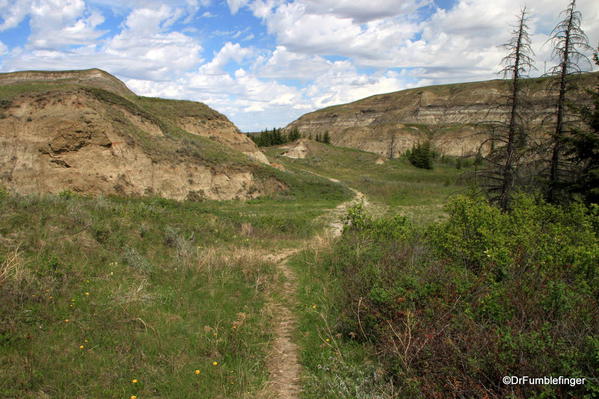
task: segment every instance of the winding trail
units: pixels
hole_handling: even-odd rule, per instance
[[[270,379],[266,386],[266,394],[268,398],[287,399],[298,399],[301,391],[301,366],[299,360],[299,347],[293,340],[293,336],[296,330],[297,318],[293,310],[297,302],[298,283],[296,274],[288,264],[288,260],[302,249],[287,249],[274,254],[267,255],[265,259],[276,263],[278,271],[284,278],[284,283],[279,289],[279,300],[271,294],[268,306],[269,306],[274,316],[273,323],[274,343],[268,358],[268,363]],[[339,205],[325,216],[325,221],[328,227],[326,233],[331,238],[337,237],[342,234],[343,226],[342,217],[350,206],[360,202],[367,202],[364,194],[356,190],[350,188],[355,194],[352,199]],[[338,183],[336,179],[326,178],[329,180]],[[317,241],[315,236],[311,241]]]

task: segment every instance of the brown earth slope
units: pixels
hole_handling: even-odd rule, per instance
[[[352,103],[334,106],[306,114],[288,125],[286,129],[298,128],[303,135],[329,133],[333,144],[377,153],[387,157],[395,157],[409,149],[416,143],[430,140],[434,148],[440,153],[455,156],[474,155],[481,148],[485,153],[489,146],[480,146],[489,138],[487,122],[505,122],[508,109],[505,105],[509,82],[501,80],[479,82],[425,87],[372,96]],[[526,86],[529,102],[525,108],[530,111],[528,121],[538,138],[551,122],[548,118],[554,108],[548,79],[528,79]],[[599,78],[599,73],[590,73],[579,76],[579,91],[573,96],[576,100],[585,98],[584,88],[593,88]]]
[[[225,116],[200,103],[137,97],[118,79],[100,70],[58,72],[20,72],[0,75],[0,185],[16,193],[57,193],[67,190],[89,194],[153,195],[176,199],[247,199],[285,189],[284,184],[264,173],[266,158]]]

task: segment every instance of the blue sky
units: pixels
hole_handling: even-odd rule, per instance
[[[222,0],[0,0],[0,71],[80,69],[98,67],[116,75],[138,94],[201,101],[225,114],[244,131],[255,131],[286,124],[307,112],[327,106],[356,100],[370,95],[426,85],[496,78],[504,51],[499,45],[507,41],[518,10],[525,4],[530,11],[530,30],[537,61],[538,74],[553,63],[547,37],[568,2],[560,0],[530,0],[525,3],[511,0]],[[583,12],[583,27],[594,47],[599,42],[599,2],[595,0],[577,0],[577,8]]]

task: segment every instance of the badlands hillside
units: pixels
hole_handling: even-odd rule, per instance
[[[509,91],[509,82],[504,80],[488,81],[425,87],[372,96],[352,103],[328,107],[305,115],[288,125],[286,129],[297,128],[304,136],[329,133],[333,144],[377,153],[386,157],[396,157],[419,142],[430,141],[437,152],[447,155],[456,156],[474,156],[480,148],[482,152],[488,151],[488,146],[480,146],[489,138],[489,124],[505,122],[508,109],[505,105]],[[551,80],[546,77],[526,80],[527,101],[525,117],[538,138],[547,130],[554,107]],[[585,90],[595,87],[599,76],[598,72],[580,75],[576,78],[578,89],[569,99],[574,102],[587,101],[588,95]]]
[[[122,81],[99,69],[52,72],[31,71],[0,74],[0,186],[17,193],[58,193],[66,190],[88,194],[155,195],[173,199],[249,199],[285,189],[285,184],[273,176],[265,155],[223,115],[201,103],[135,96]]]

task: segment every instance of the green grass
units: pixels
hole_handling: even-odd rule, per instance
[[[268,287],[278,281],[274,266],[261,256],[284,246],[295,246],[322,228],[314,219],[349,195],[344,190],[328,187],[329,196],[314,190],[318,179],[308,175],[310,183],[303,186],[301,177],[297,177],[292,191],[296,197],[243,202],[235,201],[179,202],[162,199],[86,198],[66,193],[60,196],[26,197],[3,195],[0,204],[0,263],[7,274],[0,279],[0,397],[39,398],[45,394],[58,398],[85,397],[195,397],[230,398],[253,397],[262,387],[267,377],[265,355],[271,338],[268,315],[263,314]]]
[[[338,300],[344,289],[337,277],[327,265],[328,249],[307,250],[294,257],[291,264],[297,274],[300,288],[298,298],[297,312],[299,321],[296,339],[300,347],[300,359],[304,372],[302,378],[302,399],[336,399],[341,398],[364,399],[377,399],[392,398],[389,394],[391,390],[383,378],[381,365],[373,354],[373,348],[357,340],[351,340],[338,333],[338,318],[341,313],[341,308]],[[359,331],[355,331],[358,338]]]
[[[376,164],[378,155],[364,151],[310,142],[309,156],[304,159],[291,159],[280,155],[286,150],[278,147],[267,148],[266,152],[274,161],[282,164],[290,170],[305,170],[339,180],[349,186],[365,193],[370,201],[390,207],[392,212],[399,210],[416,218],[431,221],[442,215],[442,206],[450,196],[467,190],[467,186],[463,183],[462,170],[457,170],[453,164],[436,162],[433,170],[428,170],[416,168],[403,158],[390,160],[381,165]]]

